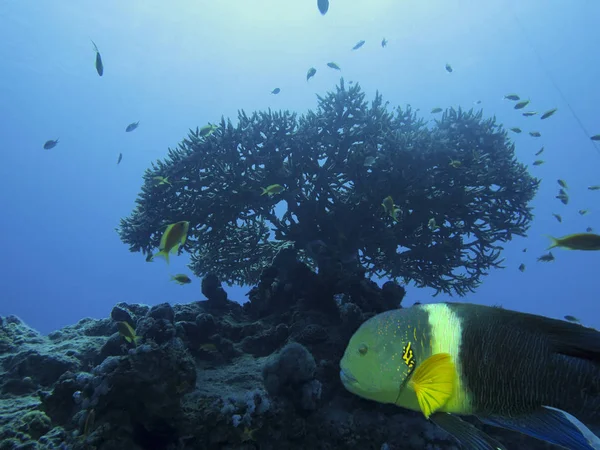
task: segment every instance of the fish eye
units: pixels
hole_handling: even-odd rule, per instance
[[[358,350],[361,355],[365,355],[368,351],[368,349],[367,345],[363,343],[359,346]]]

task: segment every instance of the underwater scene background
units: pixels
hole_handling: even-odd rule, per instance
[[[1,149],[0,229],[5,242],[0,294],[2,377],[0,448],[459,448],[418,414],[352,397],[339,382],[339,360],[352,333],[366,318],[394,307],[448,301],[475,303],[578,322],[599,329],[597,252],[552,248],[550,237],[599,232],[600,164],[598,61],[600,3],[594,1],[332,0],[323,14],[323,0],[197,1],[139,1],[5,1],[0,4],[0,123]],[[152,257],[165,248],[167,225],[189,220],[188,240],[166,260]],[[491,434],[514,448],[553,448],[529,438],[496,429]],[[285,358],[308,361],[286,378],[276,373]],[[440,282],[451,274],[472,279],[457,289]],[[497,236],[481,247],[464,243]],[[395,156],[396,147],[410,156]]]

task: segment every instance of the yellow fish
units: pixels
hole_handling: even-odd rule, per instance
[[[270,196],[278,194],[282,192],[285,188],[279,184],[272,184],[274,185],[270,185],[265,188],[261,188],[262,190],[261,196],[266,195]]]
[[[171,185],[171,183],[168,179],[168,177],[156,176],[152,178],[154,179],[152,180],[156,181],[156,185],[160,185],[167,184]]]
[[[183,274],[178,274],[171,276],[171,281],[175,281],[178,284],[182,285],[191,283],[192,281],[187,275]]]
[[[119,334],[129,343],[131,343],[135,346],[141,337],[136,336],[135,331],[128,322],[124,321],[120,321],[116,323]]]
[[[154,257],[164,257],[168,264],[169,262],[169,254],[177,254],[180,247],[185,244],[189,227],[189,221],[181,221],[173,224],[168,225],[161,239],[159,251]]]
[[[387,214],[395,220],[397,221],[397,214],[398,214],[400,210],[395,206],[393,202],[393,198],[391,196],[387,196],[382,202],[382,207],[383,207],[386,214]]]

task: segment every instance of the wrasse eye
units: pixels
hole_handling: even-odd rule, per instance
[[[361,355],[365,355],[368,351],[368,348],[366,344],[361,344],[358,349],[358,350]]]

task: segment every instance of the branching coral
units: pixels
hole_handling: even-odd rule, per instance
[[[210,136],[202,136],[199,130],[191,131],[176,149],[170,149],[168,159],[155,163],[147,172],[133,215],[120,221],[119,236],[132,250],[149,254],[158,244],[166,225],[181,220],[190,220],[190,234],[184,249],[191,253],[191,268],[199,277],[211,272],[228,284],[239,283],[253,284],[281,247],[292,243],[301,251],[318,241],[339,262],[362,267],[368,276],[374,274],[434,288],[438,292],[464,294],[475,289],[489,269],[500,265],[500,244],[526,232],[533,215],[528,205],[540,182],[529,175],[524,165],[515,160],[514,149],[502,127],[492,119],[484,119],[481,112],[449,109],[429,128],[410,107],[390,111],[378,93],[370,106],[358,84],[346,88],[343,79],[335,91],[318,98],[318,108],[299,117],[291,112],[239,112],[237,126],[223,119]],[[381,202],[390,195],[397,209],[396,219],[384,213]],[[285,188],[279,195],[261,195],[262,188],[277,183]],[[284,214],[276,214],[275,206],[283,201]],[[157,176],[169,178],[170,183],[156,183]]]

